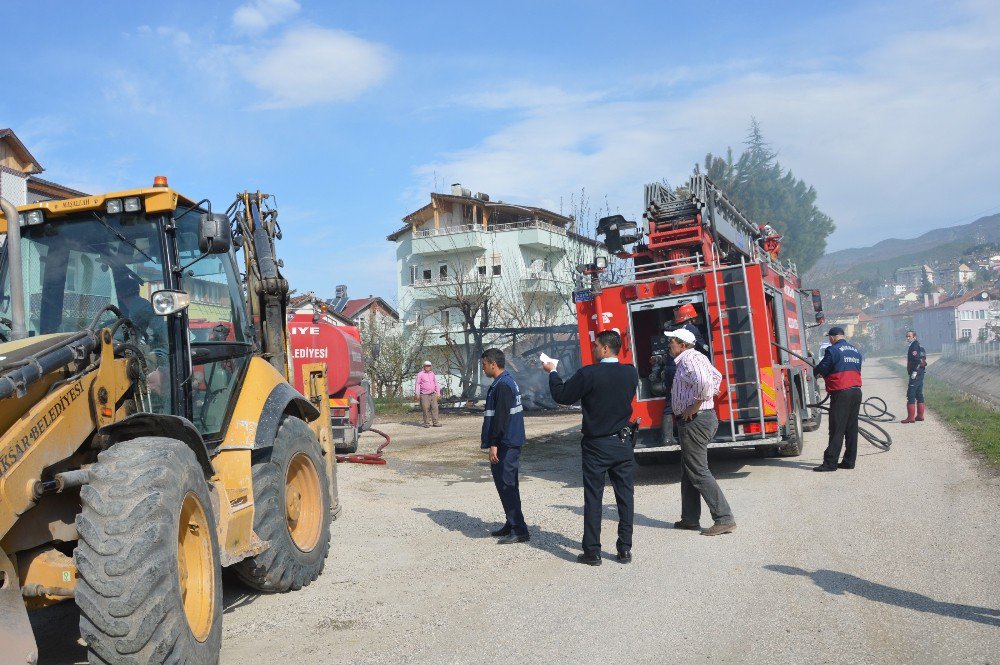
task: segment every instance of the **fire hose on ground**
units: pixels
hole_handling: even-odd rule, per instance
[[[888,451],[893,443],[890,434],[877,423],[884,422],[893,422],[897,419],[894,414],[889,413],[886,402],[881,397],[870,397],[862,403],[858,419],[870,425],[881,433],[882,437],[871,431],[859,426],[859,434],[875,447]],[[772,341],[771,344],[808,363],[811,367],[815,367],[815,363],[811,359],[801,355],[786,347]],[[824,405],[830,398],[829,392],[826,397],[818,403],[805,405],[810,408],[816,408],[829,413],[830,409]]]
[[[380,435],[386,440],[377,448],[376,453],[343,455],[337,455],[336,459],[338,463],[353,463],[377,465],[386,465],[387,461],[382,456],[383,451],[391,442],[389,435],[375,428],[367,430]]]
[[[879,432],[881,436],[859,425],[858,433],[874,446],[882,450],[888,451],[893,443],[889,432],[877,423],[894,422],[896,419],[895,415],[888,412],[886,403],[881,397],[870,397],[862,403],[858,419],[868,424]],[[810,408],[816,408],[829,413],[829,407],[824,405],[831,397],[828,393],[821,402],[806,405]]]

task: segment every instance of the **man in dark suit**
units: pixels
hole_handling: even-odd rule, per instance
[[[550,394],[557,403],[569,405],[580,400],[583,414],[582,431],[582,462],[584,493],[584,532],[582,544],[583,552],[577,559],[581,563],[596,566],[602,563],[600,538],[602,505],[606,474],[610,479],[614,490],[619,516],[617,558],[620,563],[631,563],[634,501],[634,463],[632,433],[630,429],[632,402],[638,388],[638,375],[634,365],[619,363],[618,354],[622,345],[621,336],[616,331],[603,331],[598,334],[593,346],[594,364],[582,367],[565,383],[556,371],[554,363],[543,363],[543,369],[549,373]]]

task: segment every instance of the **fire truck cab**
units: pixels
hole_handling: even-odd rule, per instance
[[[707,354],[723,377],[714,405],[721,425],[710,447],[768,447],[782,455],[798,455],[802,452],[803,432],[818,428],[821,412],[807,405],[817,402],[817,386],[806,342],[805,311],[815,312],[817,325],[823,321],[819,291],[802,291],[794,264],[779,261],[780,237],[771,227],[752,224],[704,174],[695,174],[688,184],[688,196],[681,198],[660,184],[646,185],[643,229],[619,215],[602,219],[597,229],[610,253],[633,262],[633,279],[608,286],[600,281],[606,266],[596,263],[583,269],[591,278],[591,287],[574,292],[583,363],[593,362],[591,345],[597,332],[614,328],[623,336],[621,360],[636,365],[641,381],[633,402],[633,420],[640,419],[635,452],[640,463],[653,459],[650,454],[680,450],[676,442],[664,445],[662,427],[667,394],[655,375],[654,365],[668,354],[664,331],[675,328],[674,313],[681,305],[692,305],[697,316],[692,322],[706,340]]]

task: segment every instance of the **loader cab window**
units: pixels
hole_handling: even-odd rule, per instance
[[[180,288],[191,296],[191,303],[187,309],[188,335],[191,351],[192,422],[207,440],[220,437],[233,406],[233,399],[251,356],[252,348],[244,308],[241,281],[231,254],[203,256],[198,246],[199,211],[192,211],[178,219],[178,260],[182,266],[197,260],[181,275]]]
[[[117,307],[133,324],[131,341],[141,350],[145,358],[147,379],[154,413],[171,413],[172,405],[169,382],[165,373],[159,371],[169,354],[165,322],[154,314],[149,299],[151,292],[162,285],[165,271],[157,222],[141,214],[130,213],[108,214],[96,210],[76,215],[57,218],[40,225],[23,227],[21,244],[26,324],[29,336],[78,332],[97,322],[98,327],[113,325],[118,316],[104,308]],[[10,319],[9,277],[5,258],[0,272],[0,317]],[[125,341],[126,328],[122,326],[115,332],[116,340]],[[0,325],[0,339],[4,338],[5,327]]]

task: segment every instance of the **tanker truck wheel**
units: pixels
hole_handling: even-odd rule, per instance
[[[233,566],[234,571],[244,583],[257,590],[271,592],[296,590],[312,582],[321,574],[329,548],[330,487],[320,446],[308,425],[298,418],[287,417],[281,422],[272,450],[259,460],[255,459],[252,470],[255,507],[254,530],[269,545],[264,551]]]
[[[88,646],[90,663],[216,663],[220,653],[223,609],[221,565],[209,490],[203,471],[191,449],[179,440],[162,437],[144,437],[116,444],[99,455],[97,463],[91,467],[91,482],[81,489],[82,510],[75,520],[80,537],[73,557],[79,573],[75,598],[80,610],[80,632]]]

